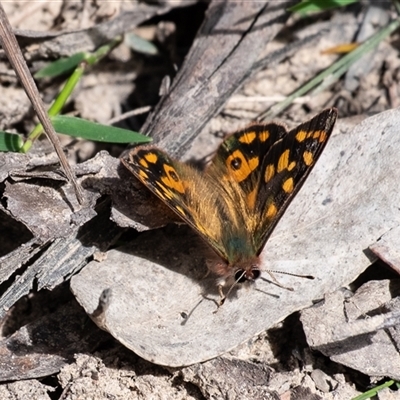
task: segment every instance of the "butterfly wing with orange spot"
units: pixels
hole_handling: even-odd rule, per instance
[[[248,127],[233,134],[223,141],[207,171],[213,180],[220,181],[225,190],[227,196],[233,204],[240,205],[237,212],[249,214],[254,213],[256,207],[259,188],[260,176],[260,169],[262,161],[273,145],[286,134],[286,129],[281,125],[272,123],[267,125],[257,124],[253,124]]]
[[[303,185],[325,147],[330,136],[337,118],[337,110],[332,108],[325,110],[310,120],[290,131],[280,140],[273,145],[264,158],[262,163],[259,190],[256,209],[259,216],[257,228],[254,233],[255,244],[259,255],[277,223],[294,197]]]
[[[189,165],[172,159],[165,153],[152,146],[141,146],[130,151],[127,158],[120,161],[152,192],[166,204],[179,216],[204,238],[223,259],[227,260],[228,256],[221,238],[224,221],[232,219],[223,199],[223,193],[220,185],[205,178],[203,174]]]
[[[289,204],[301,187],[325,146],[330,135],[337,117],[337,109],[326,109],[309,121],[288,132],[282,125],[273,123],[264,125],[254,125],[227,138],[222,144],[208,171],[214,179],[222,181],[226,192],[226,196],[231,198],[230,202],[235,204],[235,209],[245,217],[243,219],[248,236],[247,241],[252,243],[255,249],[256,255],[259,255],[277,223]],[[237,230],[242,231],[243,227],[237,226]]]

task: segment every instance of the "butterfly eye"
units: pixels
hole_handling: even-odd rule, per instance
[[[242,164],[242,160],[239,158],[238,157],[234,158],[231,162],[231,165],[232,169],[237,170],[239,170],[240,169]]]
[[[234,276],[235,282],[240,283],[242,283],[246,281],[245,271],[241,269],[240,269],[238,270],[237,270]]]
[[[254,281],[255,280],[259,278],[261,274],[261,272],[258,268],[254,268],[251,270],[253,277]]]

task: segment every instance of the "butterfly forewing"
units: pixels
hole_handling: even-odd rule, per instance
[[[245,243],[250,253],[259,254],[264,246],[274,227],[310,172],[323,149],[328,139],[337,116],[336,109],[327,109],[309,121],[288,132],[283,125],[273,123],[265,124],[254,124],[243,130],[237,132],[227,138],[221,145],[207,172],[211,180],[220,182],[225,191],[224,196],[227,203],[232,205],[234,216],[230,222],[229,231],[224,231],[225,236],[232,236]],[[230,256],[233,260],[239,258],[238,254]],[[227,248],[226,254],[232,254],[232,249]],[[223,237],[226,244],[231,241]]]
[[[248,208],[254,208],[255,204],[255,198],[250,198],[252,194],[255,194],[259,185],[260,164],[273,145],[287,133],[285,129],[282,125],[271,123],[273,124],[253,124],[244,129],[234,133],[226,139],[220,146],[208,169],[211,179],[219,180],[222,177],[227,193],[227,197],[232,196],[236,197],[235,202],[242,200],[246,203]]]
[[[268,238],[271,234],[275,226],[311,171],[324,148],[330,136],[337,117],[337,109],[327,109],[309,121],[290,131],[273,145],[263,159],[260,169],[260,183],[257,198],[256,211],[259,223],[254,232],[254,238],[257,254],[261,252]]]

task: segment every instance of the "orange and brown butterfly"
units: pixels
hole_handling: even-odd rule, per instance
[[[337,116],[337,109],[331,108],[323,111],[310,120],[289,131],[283,125],[275,123],[261,124],[253,124],[242,130],[235,132],[224,140],[207,169],[203,173],[189,165],[175,160],[154,146],[143,146],[132,149],[123,163],[144,185],[174,211],[184,221],[188,224],[208,243],[221,260],[208,265],[210,270],[218,276],[220,292],[222,297],[222,286],[227,283],[254,281],[261,275],[259,256],[274,228],[289,204],[301,187],[323,150],[332,132]]]

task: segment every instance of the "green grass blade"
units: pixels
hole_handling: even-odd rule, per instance
[[[368,39],[360,46],[340,59],[290,95],[283,101],[273,106],[266,112],[260,115],[258,119],[259,120],[269,119],[275,117],[292,104],[293,100],[304,95],[314,88],[322,82],[324,89],[334,83],[353,63],[357,61],[366,53],[370,51],[374,48],[384,39],[394,31],[400,27],[400,19],[396,19]],[[322,90],[319,87],[318,90]]]
[[[68,100],[72,93],[85,71],[85,65],[80,64],[74,71],[68,79],[57,97],[51,106],[48,111],[49,116],[54,116],[60,113],[65,104]]]
[[[118,37],[105,45],[102,46],[93,53],[85,52],[80,52],[73,55],[69,57],[60,59],[53,62],[49,64],[35,73],[34,78],[55,77],[69,72],[75,68],[84,61],[91,65],[99,61],[103,57],[109,53],[117,44],[121,42],[121,38]]]
[[[317,12],[335,8],[343,7],[356,2],[360,0],[305,0],[287,9],[290,11],[298,13],[302,15],[306,15],[312,12]]]
[[[77,66],[91,54],[85,52],[81,52],[73,55],[67,58],[63,58],[53,62],[49,64],[45,67],[36,72],[34,76],[35,78],[54,77],[64,74],[69,72]]]
[[[92,65],[98,62],[104,57],[110,53],[113,49],[115,47],[120,43],[121,43],[122,39],[119,35],[118,37],[117,37],[111,41],[100,47],[93,53],[89,55],[90,56],[86,58],[87,64]]]
[[[117,45],[121,42],[121,37],[118,37],[97,49],[94,53],[82,52],[84,53],[78,53],[66,59],[58,60],[38,72],[36,76],[56,76],[75,68],[73,72],[49,109],[48,114],[50,117],[59,114],[86,70],[88,66],[92,65],[98,62],[112,50]],[[28,136],[21,150],[22,152],[27,153],[36,139],[41,135],[43,131],[42,127],[39,123]]]
[[[151,141],[151,138],[140,134],[136,132],[115,127],[100,124],[74,117],[62,115],[50,117],[56,132],[65,134],[71,136],[95,141],[115,143],[146,143]]]
[[[3,131],[0,131],[0,151],[7,152],[19,152],[23,144],[23,141],[20,135]]]
[[[61,112],[62,109],[85,71],[87,65],[83,63],[77,67],[69,78],[51,106],[48,111],[48,115],[51,117],[56,115]],[[43,133],[43,129],[41,124],[38,124],[30,133],[27,139],[22,148],[22,152],[27,153],[35,140]]]

